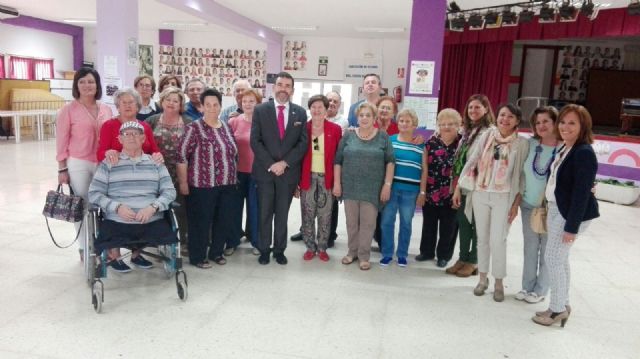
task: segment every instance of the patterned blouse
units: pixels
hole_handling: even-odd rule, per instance
[[[452,171],[454,162],[455,154],[461,136],[459,135],[450,145],[446,146],[439,136],[434,135],[427,141],[426,146],[428,166],[427,191],[426,204],[437,206],[451,206],[451,191],[450,187]]]
[[[178,145],[178,163],[188,163],[188,184],[193,187],[200,188],[210,188],[218,186],[233,185],[237,184],[237,168],[238,150],[232,132],[226,123],[220,121],[221,127],[213,128],[202,119],[185,126],[185,132]]]
[[[167,168],[174,184],[177,187],[178,180],[177,175],[176,165],[178,161],[178,147],[180,139],[184,133],[186,125],[192,122],[190,118],[186,117],[181,117],[176,125],[168,125],[163,122],[162,113],[148,117],[145,121],[152,127],[154,138],[162,154]]]

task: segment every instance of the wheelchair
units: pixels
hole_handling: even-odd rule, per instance
[[[97,249],[100,236],[100,227],[104,219],[102,211],[99,207],[93,207],[88,210],[85,220],[85,227],[86,235],[84,255],[85,272],[87,277],[87,282],[91,290],[92,305],[97,314],[101,312],[104,299],[104,286],[102,279],[107,277],[107,269],[111,261],[108,258],[108,249]],[[163,221],[168,222],[175,237],[175,242],[172,237],[170,243],[157,245],[157,252],[151,252],[141,249],[140,253],[152,258],[162,261],[167,280],[174,276],[178,297],[185,302],[188,296],[188,287],[187,276],[183,269],[181,253],[178,223],[173,208],[179,204],[174,203],[164,213]],[[127,245],[142,245],[147,242],[139,241],[129,241]]]

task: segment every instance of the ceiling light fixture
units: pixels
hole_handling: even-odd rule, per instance
[[[96,24],[97,21],[96,20],[88,19],[64,19],[63,21],[64,23],[77,24]]]
[[[405,32],[405,28],[399,27],[387,27],[389,28],[383,27],[355,27],[354,29],[358,32],[362,32],[381,33],[400,33]]]
[[[460,15],[453,18],[449,21],[449,30],[454,31],[459,31],[459,32],[463,31],[466,24],[466,19],[464,15],[465,14],[460,14]]]
[[[535,15],[534,11],[533,11],[529,9],[524,9],[526,10],[521,11],[519,15],[518,22],[521,23],[527,23],[533,21]]]
[[[485,15],[484,20],[485,18],[485,26],[492,26],[497,24],[499,20],[499,16],[497,12],[495,11],[489,10]]]
[[[469,16],[468,23],[471,30],[481,30],[484,26],[484,20],[482,16],[478,13],[474,13]]]
[[[548,4],[544,4],[540,9],[539,17],[540,16],[539,22],[547,23],[556,21],[556,13],[554,8],[550,8]]]
[[[575,21],[577,18],[578,12],[575,6],[574,6],[569,2],[571,1],[564,0],[558,10],[558,12],[560,16],[560,21],[564,22],[571,21]]]
[[[200,22],[179,21],[164,21],[161,23],[163,26],[170,27],[197,27],[206,26],[207,24],[208,23]]]
[[[502,12],[501,16],[502,20],[502,25],[503,27],[508,26],[516,26],[518,23],[518,14],[511,10],[511,8],[507,8]]]
[[[640,15],[640,1],[638,0],[630,0],[630,2],[627,9],[627,13],[630,15]]]
[[[319,28],[317,26],[313,26],[310,25],[306,26],[271,26],[270,29],[278,31],[278,30],[283,31],[315,31]]]

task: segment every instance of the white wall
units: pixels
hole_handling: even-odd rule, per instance
[[[57,79],[62,77],[62,71],[73,71],[73,50],[72,37],[68,35],[30,29],[25,27],[9,25],[0,23],[0,53],[11,55],[18,55],[27,57],[46,58],[54,58],[54,75]],[[5,60],[5,68],[8,72],[8,56]]]
[[[292,75],[297,79],[306,79],[326,81],[345,81],[345,60],[356,59],[364,59],[368,53],[379,59],[383,69],[381,76],[383,87],[392,89],[396,86],[405,84],[405,79],[397,79],[397,67],[407,67],[409,40],[387,39],[337,38],[293,36],[285,37],[284,41],[289,40],[306,41],[307,45],[306,57],[307,63],[304,71],[291,71]],[[328,69],[327,76],[317,76],[319,56],[328,56]]]

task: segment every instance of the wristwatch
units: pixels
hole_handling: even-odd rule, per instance
[[[155,209],[156,214],[157,213],[159,209],[159,205],[155,203],[152,203],[150,206]]]

